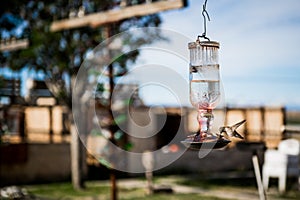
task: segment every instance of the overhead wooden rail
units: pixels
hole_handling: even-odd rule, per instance
[[[66,29],[78,28],[80,27],[89,26],[94,28],[102,25],[110,23],[115,22],[132,17],[143,16],[156,13],[167,10],[176,9],[181,8],[186,6],[186,0],[163,0],[158,2],[147,3],[125,7],[121,7],[117,10],[111,10],[90,14],[85,15],[81,17],[71,18],[54,21],[50,26],[50,30],[54,32],[59,31]]]
[[[17,40],[14,38],[13,38],[9,40],[2,40],[0,43],[0,52],[3,51],[12,51],[20,49],[24,49],[28,47],[29,45],[29,40],[25,38],[26,39],[21,39]]]

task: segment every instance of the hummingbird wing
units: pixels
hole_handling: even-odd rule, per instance
[[[240,138],[240,139],[244,139],[244,137],[239,134],[236,130],[234,130],[233,135],[233,137]]]
[[[246,122],[246,120],[242,120],[242,121],[235,124],[230,127],[234,130],[235,130],[244,123]]]

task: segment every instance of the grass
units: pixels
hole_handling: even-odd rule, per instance
[[[154,194],[154,195],[142,197],[134,198],[132,199],[137,200],[186,200],[184,199],[193,200],[200,200],[198,199],[205,200],[222,200],[222,199],[215,197],[202,196],[198,194]],[[121,197],[120,199],[122,199]]]
[[[237,179],[239,178],[233,179],[204,179],[201,177],[194,177],[187,179],[183,179],[177,182],[177,184],[182,185],[197,187],[199,187],[205,189],[217,189],[224,188],[222,189],[239,188],[245,188],[253,190],[256,190],[256,183],[254,178],[245,178]]]
[[[67,182],[68,183],[58,183],[35,185],[25,186],[29,193],[32,194],[39,199],[48,200],[61,199],[59,200],[80,199],[102,199],[100,200],[110,199],[110,186],[106,184],[102,184],[98,182],[86,182],[86,188],[80,191],[74,190],[71,183]],[[144,188],[136,188],[132,189],[120,188],[118,190],[118,196],[120,200],[180,200],[184,199],[197,200],[201,199],[206,200],[223,200],[219,198],[206,196],[204,197],[198,194],[159,194],[147,195]]]
[[[180,185],[185,185],[193,187],[198,187],[209,190],[216,191],[239,191],[252,192],[257,192],[257,186],[255,178],[247,178],[225,179],[204,179],[200,177],[196,177],[188,179],[181,179],[176,183]],[[267,193],[268,199],[286,199],[284,200],[291,199],[289,200],[296,199],[300,199],[300,193],[297,188],[297,180],[293,179],[287,179],[287,189],[286,193],[282,194],[278,193],[278,179],[270,179],[269,187],[269,191]]]
[[[192,187],[200,188],[211,192],[208,193],[213,195],[210,196],[214,196],[216,191],[222,193],[231,192],[236,193],[237,197],[243,193],[253,194],[257,194],[257,199],[259,199],[257,185],[255,177],[249,178],[232,178],[228,179],[222,178],[221,179],[215,178],[211,179],[200,176],[195,176],[176,177],[175,184],[182,185]],[[282,194],[278,193],[278,179],[270,179],[269,187],[269,191],[267,193],[268,199],[287,200],[296,200],[300,199],[300,193],[298,189],[297,180],[289,178],[287,180],[287,189],[286,193]],[[157,178],[156,181],[158,183],[163,183],[164,179]],[[200,196],[202,197],[199,199],[206,198],[214,198],[219,199],[215,197]]]
[[[151,195],[146,194],[144,186],[138,185],[138,184],[134,187],[129,188],[124,186],[124,184],[118,188],[118,200],[181,200],[185,199],[194,200],[219,200],[226,199],[221,195],[216,195],[216,193],[223,194],[227,192],[232,192],[239,196],[245,194],[251,194],[258,199],[255,179],[250,178],[244,179],[204,179],[200,177],[191,177],[171,176],[169,177],[155,177],[155,185],[175,185],[186,186],[189,188],[198,188],[207,192],[201,193],[191,193],[187,194],[175,193],[159,193]],[[48,200],[60,199],[63,200],[73,199],[80,200],[102,200],[110,199],[110,186],[108,181],[86,181],[86,189],[79,191],[74,190],[70,182],[36,185],[24,186],[28,191],[39,199]],[[268,199],[300,199],[300,192],[294,188],[296,186],[290,183],[288,187],[288,192],[283,195],[280,195],[277,190],[277,181],[270,181],[271,189],[268,193]],[[136,179],[140,181],[142,180]]]
[[[109,194],[110,188],[108,185],[101,185],[97,184],[94,182],[86,182],[86,188],[82,190],[74,190],[72,184],[69,182],[65,183],[57,183],[45,184],[26,186],[25,187],[29,192],[29,193],[33,194],[38,197],[48,199],[72,199],[81,197],[96,196],[104,194]],[[105,195],[102,196],[105,197]]]

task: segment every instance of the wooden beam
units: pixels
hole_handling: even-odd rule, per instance
[[[184,7],[184,0],[165,0],[156,2],[137,5],[121,8],[117,10],[112,10],[96,13],[86,15],[82,17],[58,20],[53,22],[50,27],[50,30],[54,32],[62,30],[67,29],[77,28],[85,26],[90,26],[94,28],[102,25],[110,23],[119,21],[125,19],[138,16],[143,16],[156,13],[167,10],[176,9]]]
[[[1,41],[0,46],[0,51],[12,51],[20,49],[24,49],[28,47],[29,46],[29,42],[28,39],[22,39],[18,40],[12,39],[13,40],[5,41]]]

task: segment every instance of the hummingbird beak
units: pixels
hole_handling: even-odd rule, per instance
[[[219,128],[219,132],[221,133],[225,131],[224,129],[226,128],[223,126]]]

